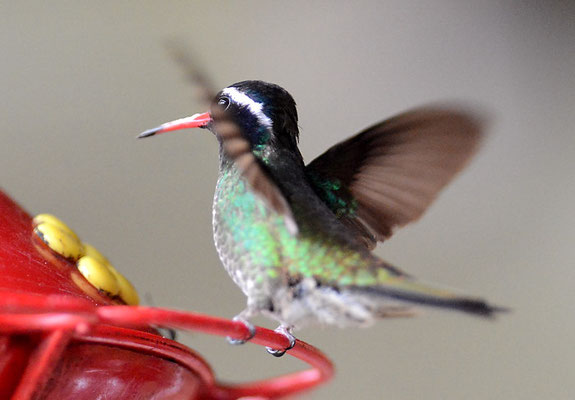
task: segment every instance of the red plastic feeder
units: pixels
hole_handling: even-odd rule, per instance
[[[248,329],[241,323],[200,314],[159,308],[123,305],[120,300],[108,297],[86,281],[74,263],[51,251],[34,235],[32,218],[7,196],[0,191],[0,353],[0,398],[20,400],[33,399],[165,399],[234,399],[248,397],[262,399],[279,398],[312,388],[329,380],[333,375],[333,367],[330,361],[314,347],[300,341],[287,353],[309,364],[310,369],[261,381],[239,384],[223,384],[217,381],[209,365],[195,352],[180,343],[161,337],[152,326],[159,326],[196,331],[241,339],[249,335]],[[290,345],[285,337],[270,330],[258,327],[251,343],[281,349]]]

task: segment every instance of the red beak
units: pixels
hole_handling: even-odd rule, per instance
[[[143,138],[166,132],[190,128],[205,128],[212,119],[209,112],[199,114],[195,114],[189,117],[183,118],[173,121],[165,123],[155,128],[147,130],[138,135],[137,138]]]

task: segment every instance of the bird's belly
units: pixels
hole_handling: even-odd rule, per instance
[[[273,282],[277,280],[281,263],[278,239],[278,229],[287,229],[283,226],[283,219],[268,209],[262,200],[246,188],[246,184],[236,171],[232,171],[227,174],[223,173],[218,182],[214,198],[213,209],[213,229],[215,245],[219,256],[225,268],[234,281],[248,297],[256,295],[260,296],[272,290]]]
[[[215,245],[223,265],[234,281],[248,297],[248,303],[256,304],[258,310],[267,312],[269,316],[291,325],[304,325],[311,321],[342,325],[362,325],[369,321],[367,309],[364,303],[357,303],[351,298],[327,287],[315,286],[317,282],[341,282],[345,284],[354,284],[350,278],[363,278],[361,274],[347,274],[350,269],[369,265],[373,259],[311,228],[305,219],[298,219],[299,233],[296,237],[288,230],[283,217],[268,208],[262,199],[252,192],[236,170],[222,171],[216,188],[213,206],[213,228]]]

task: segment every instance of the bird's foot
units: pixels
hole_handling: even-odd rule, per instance
[[[176,340],[177,336],[177,333],[175,329],[155,326],[155,328],[160,334],[163,338],[166,338],[172,340]]]
[[[256,330],[255,325],[254,325],[246,319],[239,315],[235,317],[234,316],[233,321],[241,322],[245,325],[249,332],[249,336],[243,339],[235,339],[228,336],[226,338],[228,342],[229,343],[233,345],[240,345],[244,344],[249,341],[255,336]]]
[[[266,351],[276,357],[282,357],[286,352],[294,347],[296,343],[296,339],[291,332],[291,328],[283,325],[278,326],[274,331],[283,335],[288,339],[290,344],[286,349],[280,350],[274,349],[270,347],[266,347]]]

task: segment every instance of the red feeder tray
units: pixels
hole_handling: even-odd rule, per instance
[[[309,364],[310,369],[261,381],[239,384],[223,384],[217,381],[209,365],[194,351],[179,343],[160,336],[152,326],[159,326],[196,331],[241,339],[249,335],[248,329],[241,323],[200,314],[152,307],[127,306],[102,294],[82,277],[74,263],[57,255],[41,244],[34,233],[31,217],[0,190],[0,353],[0,398],[17,400],[38,399],[173,399],[237,399],[245,396],[261,399],[279,398],[312,388],[329,380],[333,375],[333,365],[323,354],[309,344],[300,341],[287,353]],[[285,336],[259,326],[250,343],[281,349],[290,345]]]

